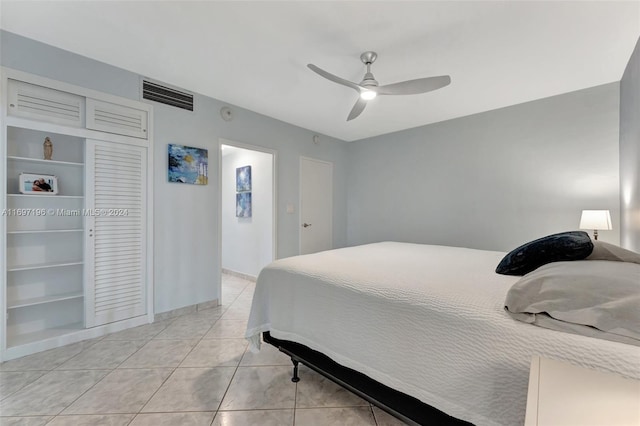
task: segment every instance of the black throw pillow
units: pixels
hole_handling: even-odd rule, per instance
[[[571,231],[550,235],[527,243],[513,250],[504,257],[496,268],[495,272],[501,274],[522,276],[532,271],[545,264],[553,262],[580,260],[584,259],[592,253],[594,246],[588,234],[582,231]]]

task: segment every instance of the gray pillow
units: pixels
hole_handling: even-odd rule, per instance
[[[524,276],[514,284],[508,292],[505,303],[505,311],[515,319],[548,328],[632,344],[640,346],[640,265],[628,262],[598,260],[594,261],[574,261],[549,263]]]
[[[592,253],[584,260],[603,260],[627,262],[637,263],[640,264],[640,254],[631,251],[612,244],[595,240],[593,243],[594,247]]]

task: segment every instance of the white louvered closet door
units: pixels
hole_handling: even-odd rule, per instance
[[[139,146],[91,140],[87,140],[85,172],[86,204],[89,213],[85,218],[86,245],[85,272],[85,320],[87,328],[146,314],[146,235],[147,149]]]

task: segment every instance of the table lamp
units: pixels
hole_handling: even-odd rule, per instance
[[[590,229],[594,230],[594,239],[597,240],[598,238],[598,230],[611,230],[612,226],[610,214],[609,210],[583,210],[582,213],[580,223],[580,229]]]

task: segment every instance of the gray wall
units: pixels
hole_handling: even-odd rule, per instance
[[[312,143],[313,132],[234,106],[235,119],[230,122],[223,121],[219,114],[220,108],[228,104],[208,97],[195,95],[196,112],[190,112],[154,103],[154,203],[155,225],[154,233],[155,311],[159,313],[219,298],[220,294],[218,240],[218,187],[218,142],[220,138],[266,147],[277,151],[278,232],[277,257],[286,257],[298,254],[298,214],[286,214],[286,203],[292,203],[297,209],[299,196],[298,187],[299,159],[301,155],[333,162],[335,166],[334,195],[334,243],[337,248],[346,244],[346,148],[342,141],[323,136],[318,146]],[[139,75],[31,40],[2,30],[0,34],[0,63],[4,66],[127,98],[138,99],[141,79]],[[177,143],[209,149],[209,183],[206,187],[167,183],[167,143]]]
[[[618,109],[619,105],[619,83],[612,83],[597,87],[351,143],[348,147],[351,164],[348,179],[348,241],[350,245],[385,240],[395,240],[507,251],[526,241],[552,233],[577,229],[582,209],[611,209],[614,230],[600,232],[601,240],[619,243]]]
[[[640,38],[627,66],[620,84],[620,180],[621,202],[621,243],[624,247],[640,253]]]

